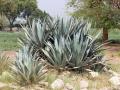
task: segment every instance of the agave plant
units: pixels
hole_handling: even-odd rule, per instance
[[[15,76],[14,78],[17,82],[18,83],[22,85],[24,85],[33,84],[38,82],[43,79],[45,72],[43,72],[44,67],[43,64],[39,63],[36,59],[35,61],[35,58],[30,52],[28,48],[29,47],[24,46],[17,54],[16,60],[13,66],[12,67],[13,75]]]
[[[79,31],[73,34],[73,39],[69,38],[68,39],[66,45],[70,54],[71,54],[71,58],[69,62],[69,65],[71,68],[79,70],[79,71],[84,70],[89,68],[90,69],[95,69],[97,68],[92,68],[96,65],[100,63],[102,59],[102,56],[101,51],[104,49],[100,48],[104,45],[102,44],[98,44],[96,41],[99,35],[99,34],[95,37],[93,38],[90,34],[89,36],[88,30],[89,32],[89,28],[86,28],[90,25],[82,25],[81,28],[77,28],[80,29],[76,31]]]
[[[67,54],[66,47],[66,43],[65,45],[66,41],[65,43],[65,38],[61,36],[60,38],[56,37],[54,37],[54,44],[50,43],[52,42],[47,42],[46,44],[48,48],[49,49],[42,49],[42,50],[47,57],[48,57],[47,62],[55,68],[55,69],[62,70],[67,68],[66,65],[67,67],[67,63],[69,60],[69,56],[66,56],[70,54]]]
[[[42,22],[37,22],[33,21],[32,27],[27,29],[25,29],[25,33],[26,37],[24,41],[23,39],[22,42],[25,41],[25,45],[26,43],[30,48],[33,47],[33,51],[38,53],[37,56],[37,57],[41,57],[46,60],[49,64],[58,69],[72,68],[74,69],[81,70],[83,67],[84,69],[87,67],[92,68],[96,66],[95,64],[102,60],[102,56],[100,52],[102,51],[101,46],[103,45],[98,44],[97,37],[99,35],[96,35],[96,37],[91,37],[93,36],[89,33],[90,29],[90,24],[83,21],[78,21],[71,19],[67,21],[58,18],[58,19],[53,20],[52,18],[51,20],[47,19]],[[47,58],[43,58],[44,55]],[[42,55],[39,54],[43,53],[42,54]],[[43,52],[40,51],[42,50]],[[46,49],[47,48],[49,49]]]
[[[43,43],[46,38],[47,38],[45,34],[45,28],[46,30],[45,26],[46,27],[45,23],[41,24],[38,20],[38,22],[35,21],[35,19],[30,27],[27,27],[23,28],[25,32],[25,40],[22,40],[23,44],[24,42],[31,45],[43,47]]]
[[[44,42],[49,38],[49,34],[52,33],[47,30],[47,25],[45,21],[41,22],[40,20],[37,21],[35,20],[34,19],[32,25],[29,25],[29,27],[23,27],[25,35],[25,38],[20,38],[19,41],[20,45],[22,46],[26,45],[30,48],[34,48],[32,49],[33,51],[32,52],[33,56],[36,52],[36,57],[37,59],[39,55],[40,58],[44,56],[44,55],[41,50],[41,48],[44,48],[45,46]]]
[[[63,19],[60,21],[58,21],[57,26],[56,30],[55,28],[54,39],[54,44],[52,44],[49,42],[47,42],[47,46],[49,47],[49,50],[43,50],[44,54],[49,58],[48,62],[55,67],[60,68],[67,68],[74,69],[79,71],[84,70],[90,68],[88,69],[93,69],[97,68],[94,66],[98,65],[99,61],[100,63],[102,59],[101,51],[104,50],[100,47],[102,47],[102,44],[98,44],[98,42],[96,41],[99,34],[94,37],[92,37],[89,33],[90,28],[90,24],[88,23],[82,22],[78,22],[72,21],[64,22]]]

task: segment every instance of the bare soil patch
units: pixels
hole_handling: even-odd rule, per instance
[[[16,57],[16,51],[4,51],[3,50],[2,55],[6,55],[5,56],[10,58],[11,59],[15,59]]]
[[[111,44],[104,47],[106,49],[105,52],[105,58],[110,62],[114,64],[116,64],[120,63],[120,44]]]

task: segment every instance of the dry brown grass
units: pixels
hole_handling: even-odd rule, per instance
[[[89,83],[89,89],[87,90],[93,90],[93,88],[97,90],[101,89],[99,88],[108,87],[112,87],[112,86],[109,81],[110,77],[110,75],[106,73],[100,73],[98,77],[96,78],[91,78],[88,73],[80,74],[72,72],[65,71],[59,74],[58,73],[57,71],[53,70],[49,70],[49,71],[45,80],[45,81],[49,83],[49,85],[50,85],[52,85],[51,84],[54,80],[60,78],[58,79],[62,79],[65,83],[70,83],[74,88],[75,86],[75,90],[80,90],[80,84],[79,86],[80,80],[86,79],[84,80],[87,80]],[[50,86],[49,86],[49,88],[50,90],[53,90],[51,89],[50,88]]]

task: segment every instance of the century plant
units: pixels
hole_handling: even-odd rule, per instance
[[[86,21],[79,21],[72,19],[65,21],[62,19],[56,18],[58,19],[46,19],[42,22],[38,21],[33,21],[32,27],[28,28],[29,29],[25,28],[25,33],[26,37],[24,41],[23,39],[22,42],[25,41],[24,44],[27,44],[31,49],[31,46],[36,54],[37,52],[37,58],[40,57],[41,57],[51,65],[56,68],[59,69],[66,69],[66,68],[78,70],[80,71],[87,68],[91,69],[95,69],[99,62],[101,62],[102,58],[101,51],[104,50],[100,47],[102,47],[102,44],[99,44],[97,40],[99,35],[93,36],[88,32],[92,30],[91,29],[90,24],[85,22]],[[45,56],[47,58],[44,58],[41,56]],[[39,54],[43,53],[42,54],[42,55]]]
[[[78,32],[73,34],[73,38],[71,39],[72,38],[68,38],[66,45],[68,49],[69,53],[71,57],[70,62],[69,60],[69,64],[70,68],[81,71],[87,69],[92,69],[94,70],[98,68],[94,67],[100,63],[102,59],[102,56],[101,51],[104,49],[100,48],[104,45],[102,44],[100,44],[96,42],[97,38],[98,38],[99,34],[95,37],[93,38],[90,34],[89,36],[88,30],[89,32],[89,28],[86,28],[90,25],[88,24],[89,25],[85,25],[77,30]]]
[[[92,35],[90,33],[89,35],[90,25],[89,23],[82,22],[78,22],[72,21],[72,19],[69,20],[71,21],[64,22],[63,19],[58,22],[57,23],[57,28],[55,28],[54,35],[54,44],[52,44],[49,42],[47,42],[47,47],[48,45],[49,50],[43,50],[44,54],[48,57],[48,62],[55,67],[57,67],[57,69],[62,67],[63,69],[70,68],[68,69],[73,69],[79,71],[81,71],[87,69],[91,69],[95,70],[97,69],[96,66],[100,63],[102,59],[102,56],[101,51],[104,49],[100,48],[104,45],[102,44],[100,44],[96,41],[99,35],[99,34],[94,37],[90,36]]]
[[[61,70],[66,69],[67,63],[69,60],[69,56],[66,56],[70,54],[67,54],[66,48],[66,46],[65,42],[66,44],[65,38],[61,36],[62,37],[59,37],[55,36],[54,39],[54,44],[53,44],[50,42],[46,42],[46,44],[48,48],[49,49],[42,49],[42,50],[47,57],[48,57],[47,62],[56,69]]]
[[[32,25],[30,25],[27,27],[23,27],[25,35],[25,38],[20,38],[19,41],[21,45],[21,46],[26,45],[30,46],[28,47],[30,48],[34,48],[32,49],[33,51],[32,52],[33,56],[36,52],[36,57],[37,59],[39,55],[40,59],[42,57],[44,57],[44,55],[41,50],[41,48],[44,48],[45,47],[45,43],[44,45],[45,41],[47,41],[48,40],[50,35],[51,35],[51,30],[47,27],[51,26],[49,25],[50,23],[48,22],[51,22],[51,18],[50,20],[49,18],[47,22],[46,19],[44,21],[38,20],[33,20],[33,21]]]
[[[22,85],[26,85],[33,84],[38,82],[44,78],[45,71],[43,71],[44,67],[43,64],[42,64],[37,60],[35,60],[35,58],[31,53],[31,51],[27,48],[29,47],[25,46],[21,49],[20,49],[18,53],[17,52],[16,60],[12,67],[13,75],[15,77],[13,77],[18,84]]]
[[[23,27],[23,28],[25,32],[25,38],[20,38],[20,39],[23,44],[27,43],[29,46],[29,44],[37,47],[38,46],[43,47],[43,43],[46,38],[47,38],[45,34],[46,24],[44,23],[41,24],[40,21],[37,21],[36,23],[35,19],[32,24],[33,25],[31,25],[28,27]]]

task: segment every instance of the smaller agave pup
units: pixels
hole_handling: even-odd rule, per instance
[[[17,54],[16,60],[13,66],[12,65],[12,69],[15,81],[17,81],[18,84],[23,85],[27,85],[36,83],[43,79],[44,77],[45,72],[43,71],[44,67],[43,64],[40,63],[36,60],[35,59],[30,52],[30,51],[27,46],[24,46],[22,49],[21,48]]]

